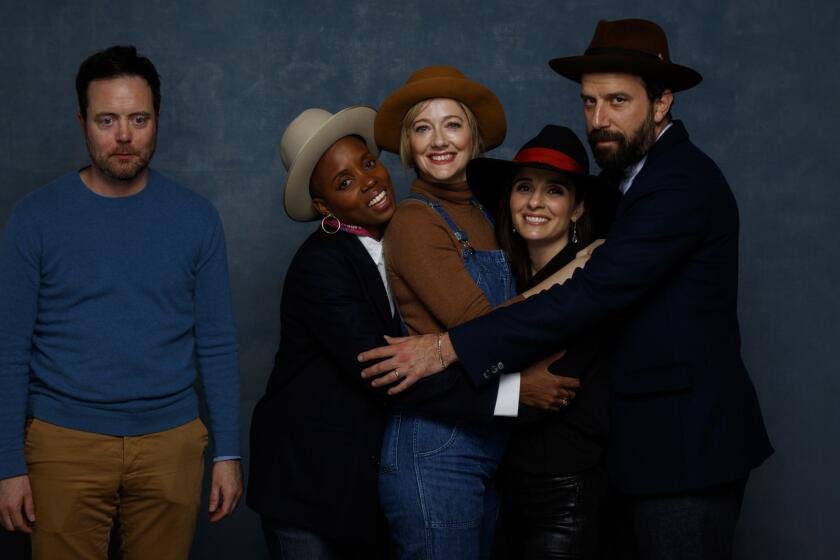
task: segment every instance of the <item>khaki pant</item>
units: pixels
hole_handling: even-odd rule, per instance
[[[25,453],[34,500],[36,517],[32,536],[33,560],[97,560],[106,558],[110,532],[114,518],[119,516],[123,560],[182,560],[187,558],[195,528],[203,473],[203,455],[207,442],[207,431],[199,419],[167,431],[137,436],[120,437],[72,430],[34,419],[26,428]]]

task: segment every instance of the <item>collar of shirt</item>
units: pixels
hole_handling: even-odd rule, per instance
[[[619,188],[623,195],[627,193],[636,177],[643,167],[648,156],[646,155],[637,162],[626,169],[624,175],[624,179],[619,183]],[[659,134],[656,139],[656,141],[672,126],[673,122],[669,122],[663,130]]]
[[[393,296],[386,276],[385,265],[382,242],[371,237],[365,236],[359,236],[357,237],[370,256],[376,266],[383,283],[388,299],[391,312],[393,316],[395,310]]]

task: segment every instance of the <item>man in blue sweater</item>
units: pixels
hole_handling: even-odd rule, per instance
[[[155,150],[160,103],[160,80],[153,64],[130,47],[113,47],[85,59],[77,74],[78,116],[92,165],[64,176],[25,197],[15,209],[0,243],[0,521],[6,529],[32,533],[34,559],[104,558],[113,519],[119,514],[123,550],[133,558],[187,558],[199,507],[207,431],[199,418],[194,383],[199,372],[209,410],[214,453],[209,519],[214,522],[232,513],[242,493],[239,441],[239,385],[238,350],[227,274],[224,235],[218,214],[209,202],[147,167]]]

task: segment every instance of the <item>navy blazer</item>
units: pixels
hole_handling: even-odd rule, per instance
[[[629,494],[649,494],[691,490],[740,479],[772,453],[752,383],[741,359],[737,304],[738,266],[738,214],[735,199],[722,173],[711,159],[691,143],[682,122],[675,121],[654,145],[628,193],[622,198],[605,244],[595,251],[588,264],[566,283],[453,329],[450,334],[455,350],[474,382],[479,385],[505,371],[513,371],[560,346],[571,334],[606,320],[616,321],[616,340],[612,343],[609,470],[618,489]]]
[[[418,409],[427,414],[457,419],[492,419],[497,386],[476,389],[459,368],[450,368],[441,376],[431,376],[397,397],[387,397],[384,389],[375,390],[359,375],[364,365],[356,361],[358,353],[383,344],[383,334],[401,335],[399,319],[392,316],[383,283],[372,259],[356,236],[341,232],[329,236],[319,229],[304,242],[290,264],[285,280],[281,305],[281,342],[266,391],[254,410],[251,427],[250,468],[247,502],[251,508],[282,523],[305,528],[326,537],[351,542],[375,542],[378,513],[377,480],[386,404]]]

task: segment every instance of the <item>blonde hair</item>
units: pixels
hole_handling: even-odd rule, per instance
[[[399,153],[402,164],[405,169],[414,167],[413,157],[410,139],[413,124],[417,117],[430,103],[431,99],[427,99],[417,103],[408,110],[405,115],[402,122],[400,140]],[[458,100],[453,99],[460,107],[466,116],[467,124],[471,132],[471,148],[470,159],[474,159],[484,152],[484,143],[477,119],[467,105]]]

